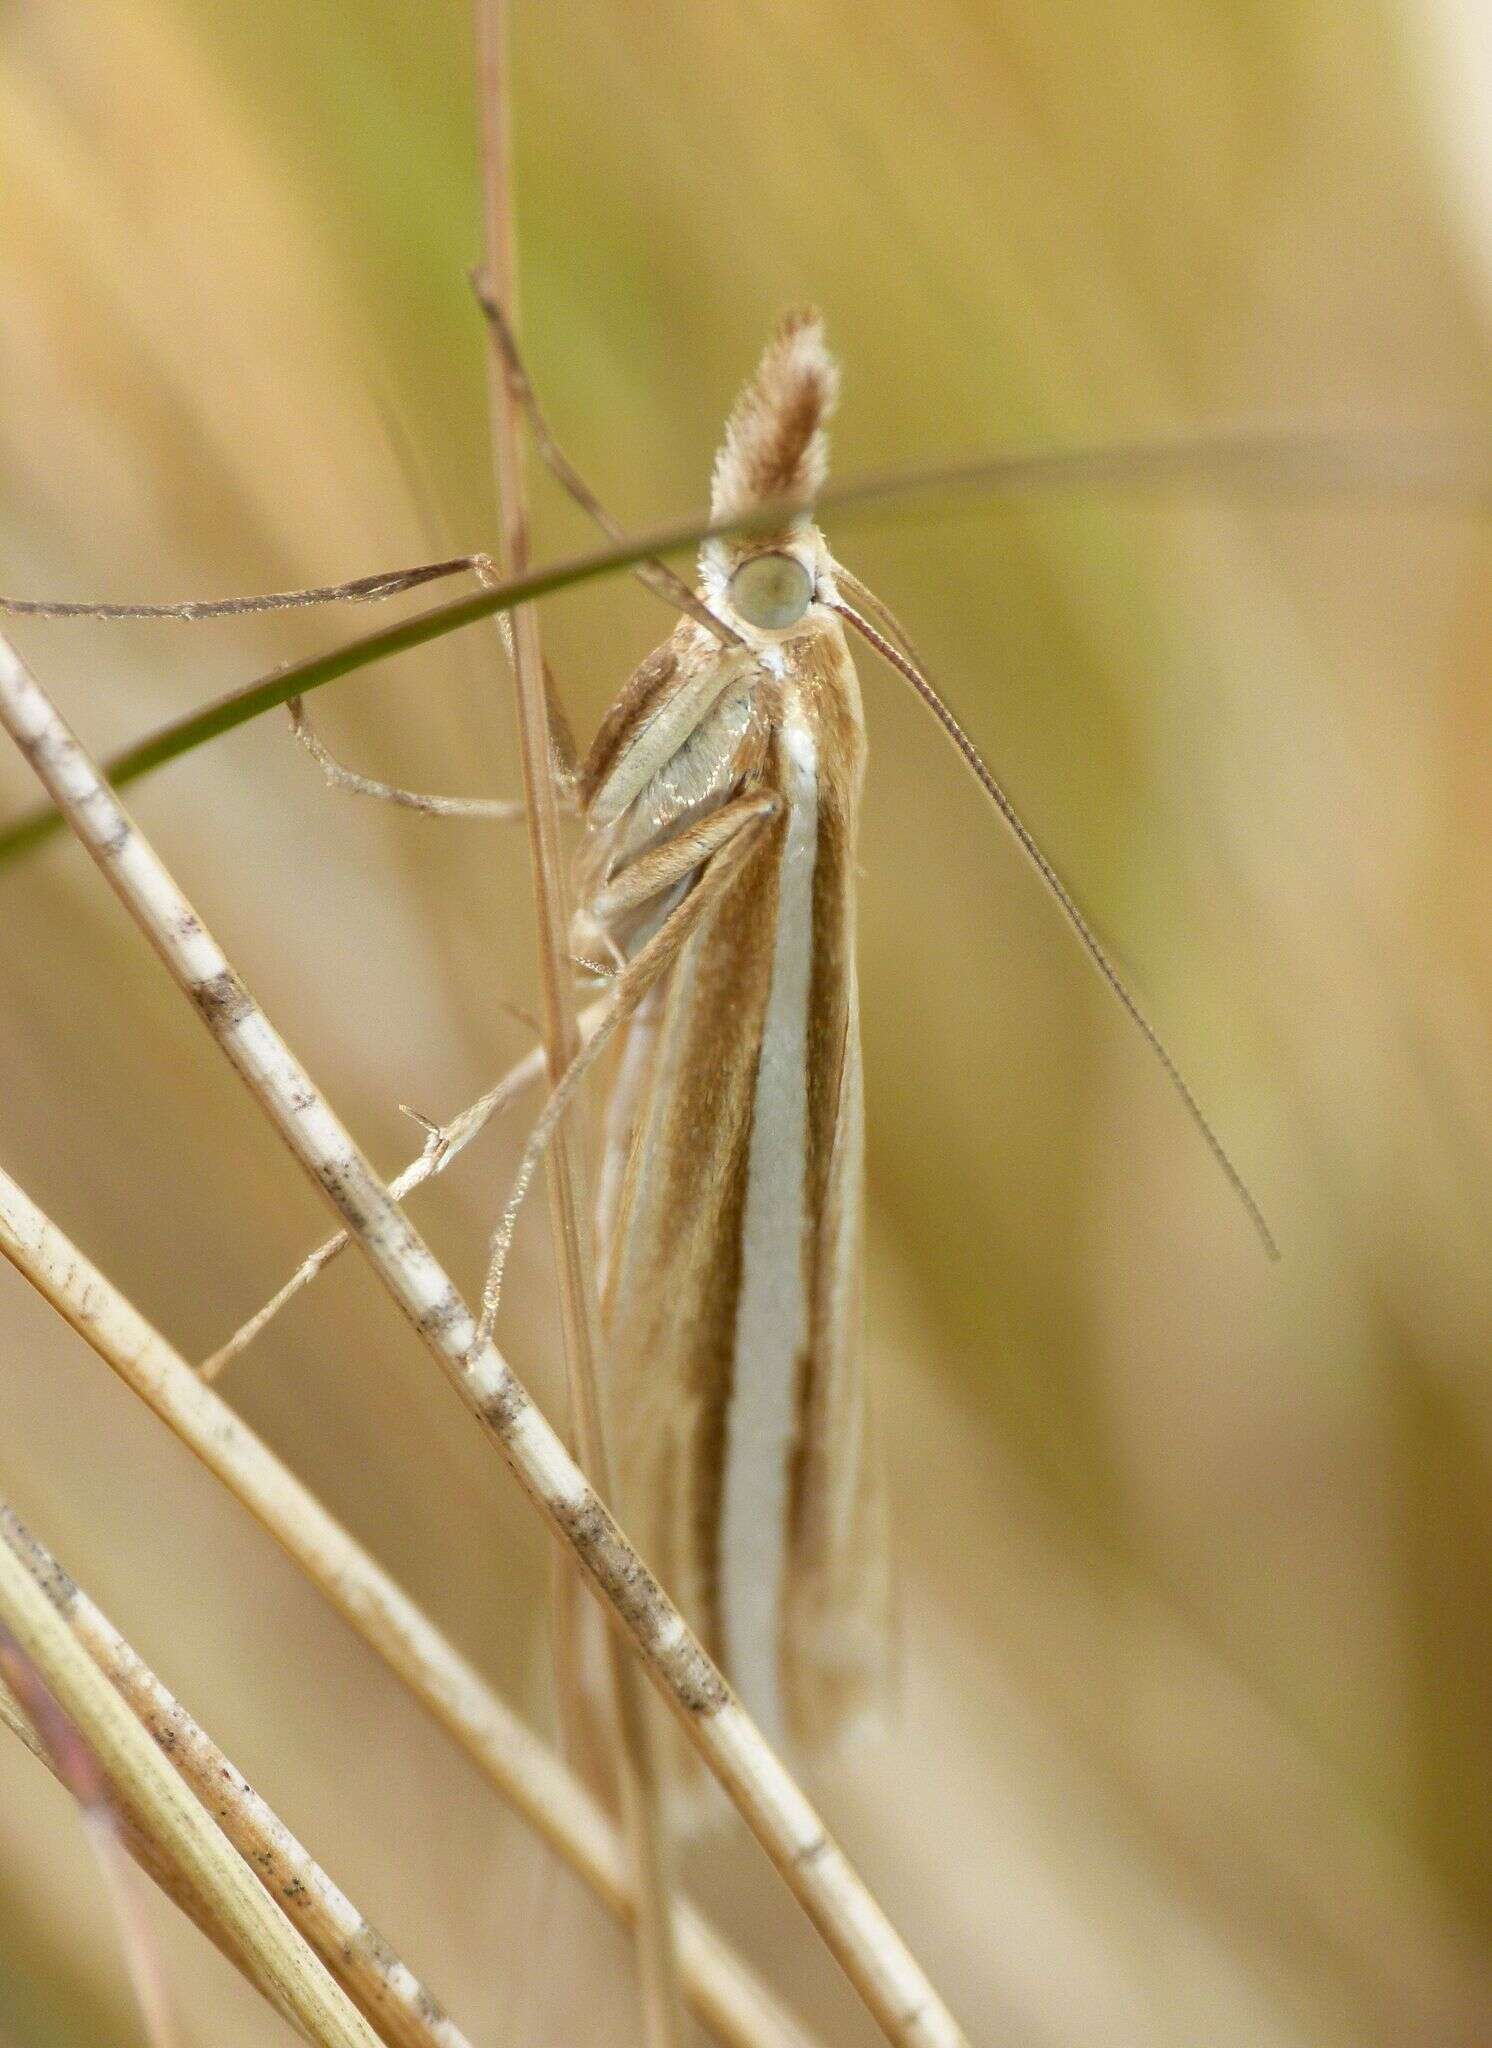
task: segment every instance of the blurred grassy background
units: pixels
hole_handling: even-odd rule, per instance
[[[1135,979],[1278,1227],[1286,1262],[1270,1271],[1164,1083],[921,712],[871,665],[863,972],[871,1146],[870,1360],[892,1435],[904,1617],[900,1729],[820,1784],[831,1815],[977,2039],[1051,2048],[1468,2048],[1489,2038],[1492,1195],[1488,540],[1478,521],[1374,502],[1224,504],[1202,489],[1144,505],[1106,497],[854,524],[839,552],[891,602]],[[518,100],[526,342],[554,424],[606,502],[635,525],[700,506],[722,411],[782,306],[817,299],[846,366],[837,473],[1054,438],[1147,433],[1209,416],[1373,424],[1488,417],[1492,80],[1470,2],[1128,0],[1121,8],[829,0],[550,4],[519,9]],[[0,514],[7,590],[157,600],[329,580],[492,540],[481,337],[464,276],[478,249],[469,20],[460,1],[29,0],[0,21]],[[259,1535],[8,1270],[0,1271],[0,1485],[480,2041],[625,2039],[617,1943]],[[135,808],[254,986],[382,1164],[415,1150],[397,1103],[451,1111],[520,1049],[532,978],[522,841],[335,799],[268,720],[140,787]],[[78,851],[63,844],[0,876],[0,1160],[190,1354],[212,1349],[315,1239],[318,1205]],[[542,1536],[369,1277],[346,1261],[234,1368],[225,1391],[486,1668],[543,1714]],[[66,1801],[19,1750],[0,1750],[0,2042],[11,2048],[138,2038],[94,1878]],[[358,621],[308,617],[187,629],[32,625],[16,636],[90,743],[104,748]],[[518,773],[494,643],[477,635],[325,693],[322,729],[359,766],[427,786],[511,791]],[[838,2048],[873,2036],[747,1843],[689,1873]],[[551,606],[548,642],[582,734],[667,621],[644,592],[612,582]],[[279,2039],[279,2025],[164,1907],[161,1932],[193,2037],[232,2048]],[[512,1166],[511,1131],[422,1199],[420,1214],[468,1277]],[[555,1339],[540,1205],[532,1206],[504,1312],[515,1361],[549,1388]],[[540,553],[587,543],[573,510],[539,488]],[[0,801],[32,800],[19,763],[0,756]]]

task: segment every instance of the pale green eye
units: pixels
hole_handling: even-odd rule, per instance
[[[795,557],[782,553],[763,553],[749,559],[734,572],[729,585],[730,602],[740,618],[762,630],[783,630],[797,623],[806,613],[813,595],[813,581],[806,567]]]

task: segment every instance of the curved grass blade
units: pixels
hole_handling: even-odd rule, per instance
[[[1370,494],[1407,498],[1446,512],[1480,513],[1492,506],[1492,431],[1475,423],[1426,433],[1223,429],[1156,440],[1018,452],[871,476],[821,492],[814,510],[868,517],[921,497],[931,502],[899,506],[900,517],[936,517],[939,500],[968,495],[1009,499],[1077,488],[1152,491],[1184,485],[1233,494],[1264,490],[1310,498]],[[772,529],[801,504],[776,501],[748,517],[716,522],[688,520],[660,527],[631,541],[560,561],[447,603],[275,671],[158,729],[103,763],[109,782],[122,787],[297,696],[523,603],[725,536]],[[0,866],[45,842],[61,824],[55,809],[34,809],[0,831]]]

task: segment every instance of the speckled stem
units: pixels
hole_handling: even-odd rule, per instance
[[[0,1503],[0,1537],[22,1559],[85,1649],[206,1808],[245,1861],[355,2003],[393,2048],[469,2048],[468,2040],[386,1942],[341,1891],[57,1561],[4,1503]]]
[[[0,1619],[82,1737],[132,1821],[154,1841],[210,1909],[232,1943],[254,1959],[255,1973],[274,1987],[276,1999],[314,2041],[330,2048],[379,2048],[377,2036],[253,1874],[76,1637],[52,1599],[8,1542],[0,1542]]]
[[[201,1895],[187,1883],[179,1869],[127,1813],[116,1812],[114,1817],[118,1838],[143,1873],[194,1923],[257,1992],[261,1993],[292,2025],[298,2026],[273,1986],[259,1976],[250,1960],[231,1942]],[[0,1680],[0,1723],[9,1729],[65,1789],[70,1789],[62,1766],[37,1733],[14,1694]]]

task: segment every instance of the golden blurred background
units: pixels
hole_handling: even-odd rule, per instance
[[[830,541],[894,607],[1141,991],[1276,1225],[1285,1259],[1270,1269],[1163,1079],[925,715],[871,659],[862,969],[870,1132],[869,1356],[894,1460],[902,1705],[892,1733],[815,1782],[830,1817],[978,2043],[1049,2048],[1471,2048],[1492,2038],[1492,1352],[1492,825],[1486,520],[1382,495],[1229,494],[1196,487],[858,518]],[[1323,0],[1128,0],[1120,7],[877,0],[553,1],[517,8],[516,87],[525,340],[555,428],[604,501],[634,527],[701,507],[720,419],[780,309],[817,300],[845,369],[837,475],[1020,445],[1159,433],[1207,419],[1370,426],[1486,421],[1492,396],[1492,59],[1474,0],[1345,8]],[[493,541],[481,331],[466,281],[479,241],[470,20],[462,0],[13,0],[0,19],[0,588],[153,601],[332,580]],[[278,1552],[9,1269],[0,1270],[0,1487],[481,2043],[630,2040],[622,1944]],[[524,1049],[534,973],[522,834],[418,818],[329,793],[272,717],[137,786],[133,807],[258,994],[383,1167],[419,1149],[399,1103],[448,1114]],[[190,1356],[212,1350],[318,1237],[319,1204],[77,847],[59,842],[0,872],[0,1162]],[[543,1533],[366,1271],[346,1260],[231,1369],[223,1391],[510,1695],[547,1718]],[[9,2048],[140,2041],[114,1933],[68,1800],[15,1744],[0,1748],[0,2043]],[[28,624],[15,638],[90,745],[105,750],[271,665],[351,636],[366,614],[195,625]],[[321,728],[364,771],[472,794],[515,790],[518,769],[497,643],[485,628],[324,691]],[[688,1880],[833,2048],[864,2048],[874,2031],[740,1830],[689,1855]],[[624,579],[553,601],[546,640],[581,735],[667,618]],[[191,2040],[251,2048],[285,2032],[196,1934],[158,1902],[154,1919]],[[522,1138],[522,1113],[424,1196],[415,1212],[470,1282]],[[559,1406],[543,1204],[523,1226],[503,1319],[513,1360]],[[584,521],[539,480],[539,555],[588,546]],[[3,754],[0,816],[34,801],[25,770]]]

